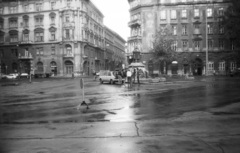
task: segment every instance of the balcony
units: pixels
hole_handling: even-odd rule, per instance
[[[45,26],[42,24],[37,24],[36,23],[35,28],[43,28]]]
[[[138,36],[134,36],[128,37],[128,41],[137,40],[141,40],[143,38],[141,36],[137,35]]]
[[[29,41],[20,41],[19,44],[33,44],[33,41],[27,40]]]
[[[67,53],[69,54],[64,54],[63,57],[66,58],[73,58],[74,56],[74,54],[72,53]]]
[[[24,56],[19,55],[18,58],[20,60],[32,60],[33,58],[31,54],[30,53],[27,57],[26,55]]]
[[[141,20],[139,19],[135,19],[137,20],[133,20],[128,23],[128,25],[129,27],[134,26],[138,26],[139,25],[140,27],[141,23]]]
[[[63,26],[64,28],[75,27],[75,23],[73,22],[64,22]]]

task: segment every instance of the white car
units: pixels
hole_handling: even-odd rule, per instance
[[[10,74],[5,76],[7,77],[5,78],[10,79],[16,79],[17,77],[17,76],[13,74]]]
[[[113,83],[119,82],[119,79],[115,76],[113,71],[105,70],[101,70],[99,73],[99,80],[101,84],[105,82],[107,82],[111,84],[115,84]],[[123,78],[121,83],[124,83],[124,79]]]
[[[20,77],[23,77],[28,78],[29,75],[26,73],[22,73],[21,72]]]

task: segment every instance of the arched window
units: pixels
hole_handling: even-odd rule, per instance
[[[68,55],[72,54],[72,46],[68,44],[66,46],[66,51]]]
[[[42,62],[38,62],[37,65],[37,72],[39,73],[43,73],[43,63]]]

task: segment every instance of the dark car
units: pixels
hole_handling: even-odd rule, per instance
[[[238,68],[232,71],[231,70],[229,74],[231,77],[236,76],[240,76],[240,68]]]

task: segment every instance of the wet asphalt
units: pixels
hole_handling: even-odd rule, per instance
[[[232,77],[200,77],[193,80],[173,80],[166,82],[154,83],[144,82],[132,86],[116,84],[114,85],[106,84],[102,84],[90,78],[84,78],[85,90],[84,89],[85,98],[82,97],[82,91],[79,78],[71,79],[34,79],[31,84],[26,80],[16,81],[0,82],[0,130],[0,153],[5,152],[56,153],[60,152],[79,153],[145,153],[149,152],[194,153],[223,153],[228,152],[235,153],[240,153],[240,91],[240,78]],[[84,105],[80,105],[84,99],[88,105],[89,109]]]

